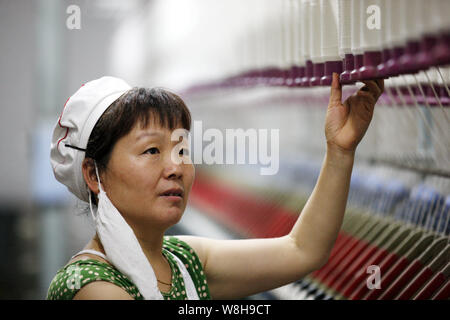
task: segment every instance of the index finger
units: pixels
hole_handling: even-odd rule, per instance
[[[380,88],[380,84],[375,80],[363,80],[362,82],[366,85],[362,88],[359,90],[370,92],[374,97],[376,101],[378,98],[382,93],[382,89]]]
[[[384,79],[382,78],[378,78],[380,79],[374,79],[375,82],[381,91],[382,94],[384,91]]]

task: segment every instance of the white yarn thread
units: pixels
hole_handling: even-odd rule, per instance
[[[425,18],[422,10],[424,10],[426,1],[420,0],[412,0],[410,4],[411,8],[413,12],[413,18],[415,21],[413,30],[413,35],[412,35],[414,39],[420,39],[423,35],[425,31],[425,25],[424,18]]]
[[[268,67],[272,67],[276,66],[277,60],[276,52],[277,48],[273,48],[274,40],[273,41],[274,35],[273,37],[274,31],[274,26],[272,14],[271,10],[272,8],[270,3],[268,3],[268,0],[260,0],[264,2],[262,3],[265,9],[264,12],[264,22],[265,26],[263,30],[265,34],[265,50],[267,51],[266,58],[266,63]]]
[[[428,18],[431,20],[431,28],[432,33],[437,34],[446,31],[450,31],[450,20],[449,15],[450,5],[450,1],[446,0],[430,0],[425,2],[428,9],[429,14]]]
[[[435,68],[431,68],[425,71],[427,74],[429,78],[431,83],[436,84],[440,83],[439,82],[439,79],[437,70]]]
[[[450,32],[450,21],[449,14],[448,14],[450,11],[450,1],[446,0],[441,0],[442,5],[442,9],[441,13],[443,29],[448,32],[449,30]]]
[[[293,65],[300,66],[304,66],[305,64],[304,56],[303,56],[301,44],[301,35],[302,29],[301,31],[300,16],[300,0],[292,0],[292,22],[291,26],[292,32],[292,44],[293,42],[292,61]]]
[[[353,55],[362,54],[362,51],[360,45],[360,36],[361,22],[360,1],[362,0],[351,0],[351,51]]]
[[[433,4],[434,1],[430,1],[428,4],[428,1],[419,1],[417,5],[418,5],[418,10],[420,17],[420,22],[422,26],[422,30],[421,31],[422,35],[426,35],[434,33],[433,32],[433,17],[430,13],[431,11],[429,7],[429,6]]]
[[[430,32],[434,34],[440,33],[439,32],[442,26],[442,24],[440,20],[440,11],[439,0],[430,0],[428,4],[428,7],[430,14],[433,18],[430,22]]]
[[[278,66],[279,60],[279,51],[282,49],[278,47],[279,43],[280,36],[279,31],[276,14],[276,8],[274,5],[278,4],[278,1],[272,2],[268,2],[271,0],[262,0],[267,7],[267,27],[268,41],[267,40],[268,45],[267,50],[269,51],[268,58],[270,67],[274,67]]]
[[[382,50],[389,48],[388,39],[388,34],[387,21],[388,17],[387,8],[387,3],[392,1],[388,0],[378,0],[379,2],[381,18],[381,24],[380,45]]]
[[[310,59],[310,1],[308,0],[301,0],[301,8],[300,6],[301,13],[301,17],[300,21],[301,27],[301,51],[303,55],[304,60],[306,61]]]
[[[285,69],[289,68],[291,63],[291,38],[290,31],[291,33],[290,24],[291,17],[290,14],[290,0],[281,0],[281,15],[280,15],[282,46],[282,53],[283,51],[282,57],[281,68]]]
[[[379,51],[380,49],[382,36],[381,36],[384,26],[380,25],[380,28],[369,28],[367,24],[367,20],[369,17],[367,9],[368,10],[370,6],[375,6],[380,9],[380,2],[376,0],[362,0],[360,10],[361,15],[360,20],[361,24],[360,25],[360,46],[362,51]],[[380,16],[381,19],[381,13]]]
[[[418,72],[420,73],[415,74],[415,78],[421,83],[424,84],[422,83],[427,83],[428,81],[424,73],[422,72]]]
[[[273,10],[275,18],[275,27],[276,31],[275,36],[278,40],[276,45],[278,46],[277,57],[277,61],[276,65],[282,70],[285,66],[285,56],[286,58],[285,49],[285,39],[284,14],[283,16],[284,10],[284,0],[274,0],[273,3]]]
[[[338,61],[342,59],[339,55],[338,44],[338,31],[339,27],[338,20],[338,7],[337,0],[320,0],[320,8],[321,16],[320,14],[321,34],[321,55],[323,61]]]
[[[403,13],[401,12],[402,8],[402,0],[395,1],[387,1],[385,13],[386,13],[386,43],[389,48],[399,47],[403,47],[405,44],[405,40],[402,36],[401,31],[402,19],[400,18]]]
[[[338,35],[339,39],[339,54],[342,59],[345,57],[345,54],[350,54],[351,52],[351,10],[351,0],[338,0],[338,15],[339,31]]]
[[[259,48],[257,49],[261,51],[261,64],[260,69],[264,69],[270,66],[268,46],[266,18],[266,7],[264,1],[262,5],[256,7],[258,18],[257,16],[258,30],[257,28],[258,36],[257,34]]]
[[[405,41],[409,41],[416,40],[420,37],[420,33],[417,25],[417,21],[418,17],[417,18],[416,0],[400,0],[402,3],[402,12],[400,18],[402,20],[401,31],[402,36]]]
[[[450,86],[450,66],[446,66],[442,67],[439,67],[438,70],[440,71],[440,75],[442,75],[443,79],[441,77],[441,83],[443,84],[447,84],[445,85]]]
[[[321,51],[321,36],[322,32],[321,31],[320,16],[321,16],[319,0],[311,0],[310,3],[310,53],[311,59],[313,63],[320,63],[324,62],[322,58]]]
[[[265,33],[264,31],[265,27],[265,23],[263,15],[264,14],[263,9],[259,6],[255,6],[254,10],[255,12],[252,25],[253,29],[252,32],[254,33],[253,38],[254,36],[254,44],[257,57],[257,61],[255,61],[255,69],[260,70],[264,68],[265,62],[265,57],[267,53],[264,49],[264,37]]]

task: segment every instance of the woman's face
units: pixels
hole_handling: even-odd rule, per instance
[[[193,181],[195,172],[193,164],[184,162],[179,164],[172,161],[171,154],[179,141],[171,141],[171,129],[164,128],[153,122],[145,128],[137,125],[125,136],[118,140],[113,149],[107,168],[102,175],[102,185],[110,200],[134,230],[146,230],[150,228],[165,229],[177,223],[181,218],[186,206]],[[162,195],[170,189],[179,189],[182,193],[182,197]],[[186,152],[188,145],[186,142],[184,151],[179,151],[173,154],[178,154],[185,159],[189,159]]]

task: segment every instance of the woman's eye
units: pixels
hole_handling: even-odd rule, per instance
[[[184,148],[180,150],[179,154],[182,155],[188,155],[188,150]]]
[[[159,152],[158,148],[154,147],[152,148],[147,149],[144,153],[153,154],[159,153]]]

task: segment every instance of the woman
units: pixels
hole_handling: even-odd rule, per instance
[[[333,79],[325,127],[327,150],[318,181],[300,216],[289,234],[280,238],[233,240],[218,240],[192,236],[165,237],[164,232],[180,220],[185,209],[194,178],[194,166],[186,161],[178,164],[172,160],[171,153],[179,141],[171,141],[171,133],[178,128],[190,129],[191,118],[188,110],[179,97],[166,91],[157,89],[131,88],[119,79],[107,77],[88,83],[69,99],[55,129],[51,155],[55,176],[82,200],[95,203],[91,208],[98,232],[81,252],[73,257],[56,275],[49,288],[48,299],[151,299],[236,299],[275,288],[297,280],[324,265],[334,244],[343,219],[356,147],[364,135],[372,118],[374,106],[384,89],[384,80],[364,81],[365,86],[342,103],[342,93],[337,74],[333,74]],[[187,157],[182,148],[179,156]]]

